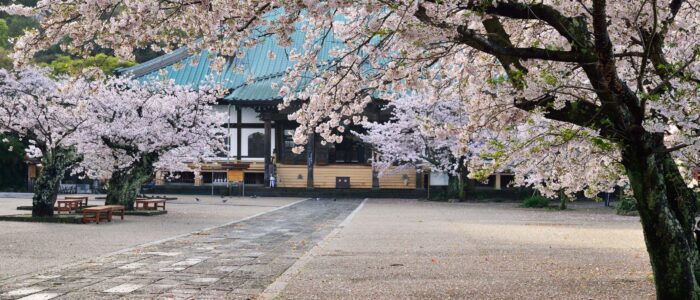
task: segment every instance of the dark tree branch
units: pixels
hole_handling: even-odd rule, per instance
[[[575,51],[562,51],[531,47],[523,48],[509,46],[502,43],[496,42],[463,25],[456,26],[440,21],[439,22],[428,16],[425,7],[420,6],[415,15],[417,18],[426,24],[440,28],[454,30],[459,34],[457,41],[483,52],[496,56],[503,56],[516,57],[520,59],[538,59],[554,61],[584,63],[589,63],[594,62],[594,58]]]
[[[489,5],[484,7],[483,1],[473,0],[464,8],[473,11],[482,11],[489,14],[515,19],[535,20],[539,20],[544,22],[555,29],[559,34],[566,38],[575,49],[586,50],[592,46],[588,40],[588,34],[585,29],[585,17],[567,17],[551,6],[540,3],[519,3],[512,1],[498,1],[497,5]]]
[[[548,94],[532,100],[524,99],[516,99],[513,105],[517,108],[531,112],[539,110],[543,111],[546,118],[553,120],[570,123],[576,125],[588,128],[598,129],[603,137],[613,139],[620,138],[611,126],[612,124],[606,123],[604,120],[601,107],[589,102],[581,101],[567,102],[562,109],[555,109],[554,104],[556,97]]]

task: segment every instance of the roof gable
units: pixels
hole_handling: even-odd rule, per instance
[[[280,46],[275,35],[271,35],[260,38],[257,44],[249,48],[241,48],[243,54],[229,59],[221,72],[216,71],[211,67],[215,56],[205,50],[199,53],[193,54],[185,47],[135,66],[118,70],[119,74],[130,75],[138,79],[147,81],[154,80],[172,79],[177,84],[190,86],[196,89],[205,85],[218,85],[232,91],[223,99],[231,101],[280,101],[279,89],[282,85],[283,76],[296,62],[290,60],[289,55],[293,49],[298,53],[303,53],[303,44],[305,40],[305,35],[302,31],[298,30],[291,35],[292,44],[287,47]],[[343,43],[331,38],[326,38],[323,43],[317,59],[319,63],[333,59],[329,54],[331,49],[342,47]],[[301,90],[311,79],[307,78],[301,81],[297,89]],[[273,83],[277,86],[274,90]],[[270,53],[274,58],[270,59]]]

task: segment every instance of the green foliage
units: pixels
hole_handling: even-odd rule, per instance
[[[579,130],[576,130],[567,128],[563,128],[562,130],[561,128],[561,137],[562,141],[566,142],[570,141],[579,136]]]
[[[495,86],[507,81],[509,77],[510,76],[504,75],[499,75],[501,74],[497,75],[487,79],[487,82],[492,85]]]
[[[5,69],[12,69],[13,65],[13,62],[9,55],[11,54],[10,50],[0,47],[0,68]]]
[[[26,6],[36,6],[38,0],[0,0],[0,5],[20,4]]]
[[[113,75],[115,69],[122,67],[129,67],[135,65],[135,63],[130,61],[123,61],[115,57],[100,53],[94,56],[90,56],[85,58],[75,58],[65,55],[60,55],[56,57],[57,58],[47,65],[52,68],[55,74],[79,75],[84,69],[91,67],[96,67],[101,69],[106,75]]]
[[[17,159],[23,159],[25,154],[24,150],[27,146],[14,136],[10,135],[6,135],[0,134],[0,160]],[[8,150],[12,147],[12,151]]]
[[[9,45],[9,40],[8,42],[9,36],[9,28],[6,21],[2,19],[0,19],[0,47],[7,49]]]
[[[557,78],[551,73],[545,70],[543,70],[540,72],[540,76],[546,84],[553,86],[557,84],[558,82]]]
[[[624,216],[636,215],[638,214],[636,205],[637,203],[635,198],[630,196],[622,196],[619,202],[616,206],[616,213],[619,215],[626,215]]]
[[[592,144],[600,149],[600,150],[605,151],[609,151],[613,149],[613,144],[601,138],[597,137],[593,137],[591,140]]]
[[[22,36],[26,29],[34,28],[38,28],[39,24],[37,20],[33,18],[22,16],[10,15],[4,12],[0,12],[0,19],[4,20],[8,28],[7,35],[8,33],[8,37],[17,37]],[[4,2],[2,5],[6,5]],[[29,4],[32,6],[35,4]]]
[[[5,69],[12,69],[12,61],[9,56],[10,53],[9,49],[10,44],[9,43],[9,28],[5,20],[0,19],[0,68]]]
[[[24,162],[24,151],[26,145],[13,136],[0,134],[0,167],[0,191],[24,191],[26,183],[25,179],[27,175],[26,166]],[[7,142],[3,141],[7,138]]]
[[[12,69],[12,61],[9,55],[12,49],[12,45],[9,40],[20,36],[29,28],[38,28],[38,22],[33,18],[10,15],[0,11],[0,68],[8,69]],[[13,1],[5,0],[0,0],[0,5],[7,5],[15,3],[31,6],[36,5],[36,0]]]
[[[540,195],[533,195],[524,199],[521,205],[521,207],[528,208],[544,208],[549,207],[549,204],[550,200]]]

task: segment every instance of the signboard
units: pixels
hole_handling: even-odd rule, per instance
[[[431,172],[430,175],[430,181],[429,181],[431,186],[448,186],[449,182],[449,177],[447,173],[441,172]]]
[[[227,181],[230,182],[242,182],[243,180],[243,170],[239,169],[229,169],[231,170],[227,170]]]

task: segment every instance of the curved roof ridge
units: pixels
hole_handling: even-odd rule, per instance
[[[116,68],[115,73],[119,75],[124,75],[128,74],[134,77],[139,77],[174,64],[192,55],[188,51],[188,46],[183,46],[173,51],[134,66],[123,68]]]

